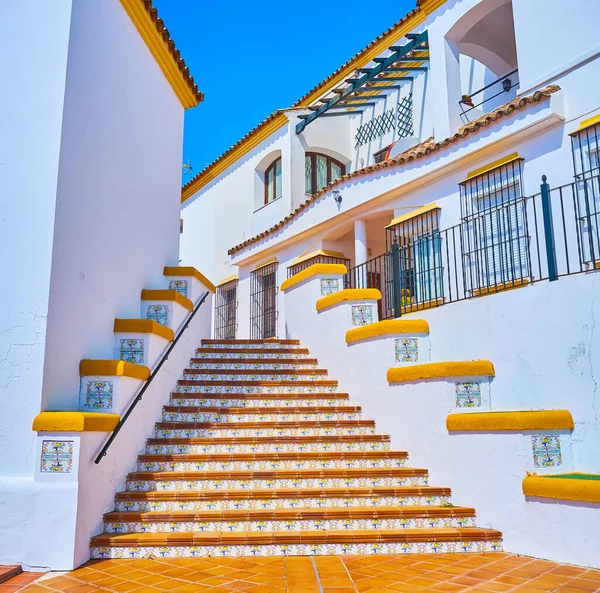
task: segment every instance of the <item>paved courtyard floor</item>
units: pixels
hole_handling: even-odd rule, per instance
[[[165,591],[176,593],[384,593],[525,592],[533,593],[550,592],[571,593],[600,592],[600,571],[501,553],[466,555],[451,554],[443,555],[253,558],[104,560],[91,562],[72,572],[60,575],[50,573],[17,590],[24,593],[64,592],[68,593],[109,592],[161,593]]]

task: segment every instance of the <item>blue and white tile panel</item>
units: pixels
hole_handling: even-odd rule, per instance
[[[163,411],[163,421],[168,422],[225,422],[229,423],[242,422],[281,422],[304,421],[327,421],[350,420],[357,420],[361,419],[361,412],[321,412],[317,413],[313,412],[291,413],[275,413],[271,414],[267,413],[247,413],[225,414],[210,412],[186,412],[184,411],[172,412]]]
[[[143,300],[141,303],[141,309],[140,316],[144,319],[150,319],[172,329],[176,332],[182,325],[190,312],[182,305],[175,301]]]
[[[76,482],[78,478],[79,455],[81,438],[81,433],[47,432],[37,432],[34,473],[34,481],[55,482]]]
[[[195,305],[208,289],[198,280],[193,276],[165,276],[165,288],[169,289],[176,290],[181,294],[192,301]]]
[[[168,346],[170,342],[164,338],[155,334],[115,332],[114,354],[116,359],[146,366],[153,368],[157,363]]]
[[[355,544],[351,543],[337,544],[305,544],[218,546],[174,546],[91,548],[92,559],[109,558],[141,558],[149,554],[159,558],[174,558],[187,557],[191,558],[210,557],[294,556],[349,555],[423,554],[458,553],[482,553],[502,551],[502,541],[481,542],[477,541],[457,541],[455,542],[395,543]]]
[[[79,398],[80,404],[79,409],[83,411],[121,414],[129,404],[142,383],[140,379],[118,376],[86,376],[81,377]]]
[[[492,410],[491,397],[491,380],[486,377],[477,376],[475,377],[456,377],[448,379],[446,385],[446,392],[450,409],[454,412],[483,412]]]

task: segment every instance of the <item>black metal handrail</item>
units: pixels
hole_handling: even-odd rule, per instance
[[[209,292],[207,290],[193,310],[188,316],[185,323],[176,336],[149,377],[141,388],[138,394],[134,399],[120,420],[112,433],[93,463],[98,464],[106,455],[108,450],[134,409],[141,400],[144,394],[156,376],[183,334],[198,311],[208,296]]]
[[[519,80],[513,83],[510,77],[518,73],[518,69],[514,69],[501,77],[472,93],[463,97],[459,102],[462,111],[461,116],[464,122],[464,117],[471,111],[477,108],[504,93],[508,92],[512,89],[519,86]],[[473,102],[473,98],[499,83],[502,83],[502,88],[500,91],[476,104]],[[465,110],[465,106],[470,108],[466,109]]]

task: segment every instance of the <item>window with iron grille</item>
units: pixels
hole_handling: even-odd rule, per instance
[[[413,109],[412,94],[409,94],[398,102],[395,109],[390,109],[359,127],[355,136],[355,148],[366,144],[386,134],[391,130],[397,130],[397,134],[400,139],[414,135],[413,122]]]
[[[256,269],[251,273],[250,314],[250,335],[251,339],[264,339],[276,337],[277,333],[277,295],[278,291],[277,282],[277,261]]]
[[[433,205],[429,210],[401,221],[394,225],[390,225],[387,229],[386,243],[389,251],[394,243],[399,245],[400,268],[400,281],[404,305],[416,305],[438,300],[443,297],[442,245],[439,229],[440,208]]]
[[[215,339],[235,339],[237,327],[237,311],[238,303],[237,298],[238,280],[234,279],[217,287],[216,291],[215,312]]]
[[[330,264],[342,264],[348,266],[350,259],[343,257],[330,256],[322,254],[319,254],[304,261],[292,265],[287,268],[287,276],[288,278],[313,265],[321,263]]]
[[[463,270],[468,289],[472,291],[495,286],[503,286],[523,281],[530,276],[530,259],[526,204],[522,192],[521,158],[516,157],[514,160],[468,179],[459,184],[461,197]]]
[[[600,168],[600,122],[571,134],[573,159],[576,184],[576,215],[578,219],[578,232],[580,240],[580,255],[583,262],[592,263],[600,260],[600,186],[599,182]]]

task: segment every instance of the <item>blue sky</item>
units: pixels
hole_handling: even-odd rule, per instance
[[[414,7],[416,0],[403,0],[371,6],[363,1],[347,0],[342,3],[299,3],[258,0],[251,2],[210,2],[195,0],[153,0],[155,4],[206,99],[199,106],[186,112],[184,148],[184,161],[190,160],[195,175],[273,111],[289,106]]]

